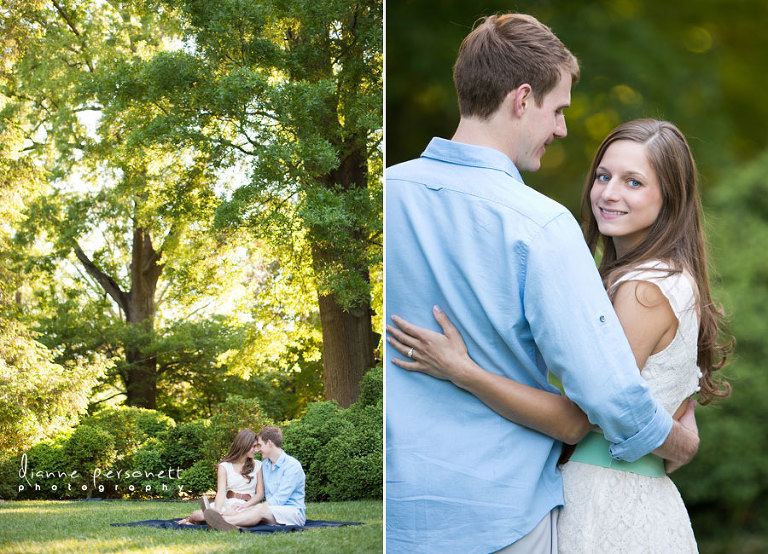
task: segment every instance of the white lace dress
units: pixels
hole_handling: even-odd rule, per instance
[[[698,552],[689,517],[678,490],[669,477],[654,477],[572,461],[562,467],[564,485],[565,505],[558,517],[559,554],[673,554],[682,554]],[[677,332],[672,342],[666,349],[649,357],[642,373],[655,397],[669,413],[674,413],[683,401],[697,391],[700,373],[696,364],[697,356],[698,321],[693,290],[688,278],[680,273],[670,275],[658,269],[669,267],[659,262],[645,264],[618,281],[640,280],[655,283],[667,298],[679,322]]]
[[[227,491],[232,491],[239,494],[247,494],[253,497],[256,491],[259,471],[261,467],[262,462],[258,460],[254,460],[254,468],[249,475],[252,478],[250,482],[234,468],[231,462],[220,462],[220,465],[225,468],[227,476]],[[226,498],[225,503],[220,511],[223,512],[239,504],[243,504],[247,501],[234,497],[236,498]]]

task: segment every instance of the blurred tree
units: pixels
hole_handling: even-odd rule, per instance
[[[599,142],[617,123],[637,117],[658,117],[673,121],[685,132],[697,157],[705,188],[727,175],[729,166],[759,154],[766,144],[763,129],[768,119],[768,110],[759,95],[768,78],[760,68],[768,65],[768,50],[762,29],[768,19],[768,4],[758,0],[740,0],[737,10],[717,2],[680,2],[617,0],[588,0],[580,2],[537,0],[517,2],[514,7],[502,2],[465,3],[449,0],[417,3],[399,0],[387,3],[387,166],[418,156],[432,136],[451,137],[459,118],[451,70],[461,42],[479,17],[499,12],[517,11],[534,15],[553,30],[580,60],[582,80],[573,88],[571,108],[565,111],[570,136],[550,146],[538,172],[523,176],[531,186],[557,199],[575,212],[587,168]]]
[[[736,352],[724,372],[732,382],[733,394],[719,405],[698,409],[697,416],[701,437],[700,451],[695,460],[673,475],[693,515],[694,530],[703,534],[716,534],[737,537],[733,530],[748,530],[768,533],[765,516],[768,506],[768,467],[765,462],[768,451],[768,438],[764,431],[764,423],[768,417],[764,396],[768,390],[768,376],[764,369],[768,346],[765,338],[768,334],[768,259],[762,253],[768,243],[768,183],[765,178],[768,167],[768,150],[763,155],[726,180],[711,193],[708,205],[714,274],[718,276],[716,294],[723,299],[730,324],[730,331],[737,337]]]

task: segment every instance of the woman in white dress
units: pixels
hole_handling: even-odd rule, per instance
[[[264,498],[264,489],[261,471],[261,461],[253,459],[255,455],[259,450],[259,445],[256,434],[247,428],[237,434],[231,445],[227,455],[217,466],[217,491],[213,505],[206,496],[201,497],[201,509],[196,510],[189,516],[179,521],[180,524],[205,524],[204,510],[210,507],[223,514],[232,511],[238,511],[258,503]]]
[[[672,123],[645,119],[621,124],[602,142],[593,161],[582,199],[582,210],[586,220],[586,240],[593,253],[602,246],[602,257],[599,269],[641,371],[655,397],[675,417],[693,418],[691,396],[698,392],[699,405],[729,394],[729,386],[712,375],[723,366],[729,345],[718,342],[723,314],[714,306],[710,294],[695,165],[688,145],[682,133]],[[445,334],[434,333],[393,316],[397,327],[387,326],[390,344],[414,361],[394,360],[395,365],[451,381],[470,392],[506,418],[569,443],[579,443],[562,468],[565,503],[558,520],[558,549],[559,553],[682,553],[698,552],[686,508],[673,482],[666,475],[664,460],[650,454],[633,463],[618,462],[609,456],[609,444],[574,403],[561,396],[523,385],[478,367],[469,357],[462,338],[445,314],[437,306],[434,313]]]

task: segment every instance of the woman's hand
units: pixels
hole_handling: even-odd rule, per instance
[[[685,431],[690,434],[695,445],[695,449],[692,454],[683,460],[675,461],[665,459],[666,473],[672,473],[684,465],[690,462],[698,448],[699,442],[698,429],[695,417],[695,408],[698,402],[694,399],[689,399],[683,403],[672,418],[682,425]]]
[[[393,358],[393,364],[410,371],[418,371],[443,380],[459,381],[464,377],[472,362],[468,355],[463,338],[444,312],[436,305],[433,309],[433,315],[443,330],[443,334],[416,326],[397,316],[391,316],[396,326],[387,325],[387,341],[401,354],[407,357],[410,361]]]

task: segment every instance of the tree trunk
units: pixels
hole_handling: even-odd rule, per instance
[[[125,387],[126,405],[156,409],[156,397],[157,360],[155,355],[146,350],[153,338],[155,309],[155,295],[158,281],[164,265],[159,263],[161,256],[154,250],[149,230],[142,227],[136,227],[133,232],[132,257],[130,272],[131,282],[131,290],[127,293],[121,290],[117,282],[98,268],[84,253],[78,246],[74,252],[87,271],[102,287],[109,296],[119,305],[126,317],[126,323],[132,327],[132,336],[123,347],[127,363],[125,368],[121,373]]]
[[[138,350],[131,351],[126,351],[126,360],[130,366],[124,372],[124,384],[126,388],[126,405],[152,409],[156,409],[156,395],[157,365],[155,356],[147,357]]]
[[[343,407],[347,407],[358,399],[360,391],[360,383],[365,372],[375,364],[374,353],[376,340],[372,331],[371,319],[372,313],[370,296],[361,300],[355,307],[345,310],[340,306],[333,294],[319,296],[319,307],[322,327],[324,379],[326,400],[335,400]],[[325,179],[326,186],[340,185],[346,190],[367,188],[367,160],[362,146],[351,146],[347,151],[338,168],[327,175]],[[313,247],[313,264],[332,263],[335,259],[342,258],[344,254],[332,245],[315,245]],[[366,240],[365,231],[361,229],[351,229],[350,233],[358,240]],[[360,273],[369,282],[368,267],[349,268]]]
[[[360,382],[365,372],[374,365],[374,348],[371,324],[371,311],[369,303],[362,307],[344,311],[337,303],[332,295],[319,296],[319,303],[323,341],[323,354],[324,378],[326,399],[335,400],[343,407],[348,407],[358,399],[360,392]]]
[[[158,280],[164,265],[159,264],[160,256],[154,249],[149,231],[141,226],[134,229],[133,237],[131,271],[131,289],[128,295],[126,314],[126,321],[132,326],[138,340],[131,348],[126,348],[126,358],[129,364],[125,381],[128,405],[156,409],[156,394],[157,360],[155,355],[147,352],[145,347],[153,341],[155,309],[156,311],[155,296]]]

